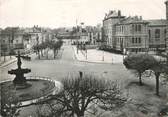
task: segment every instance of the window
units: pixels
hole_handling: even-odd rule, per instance
[[[141,43],[141,38],[138,38],[138,42]]]
[[[138,38],[135,38],[135,43],[138,43]]]
[[[149,30],[148,29],[149,39],[150,41],[151,35],[151,31]]]
[[[134,38],[132,38],[132,43],[134,43]]]
[[[138,26],[136,24],[135,26],[135,32],[139,31],[138,30]]]
[[[132,38],[132,43],[135,44],[141,43],[141,38],[140,37],[138,38]]]
[[[141,32],[142,29],[141,24],[134,24],[136,25],[132,25],[132,30],[136,32]]]
[[[137,31],[141,32],[141,25],[138,25],[138,30]]]
[[[134,25],[132,25],[132,32],[134,32],[135,28],[134,30]]]
[[[160,29],[156,29],[155,32],[155,38],[160,38]]]
[[[166,33],[167,33],[165,28],[164,33],[165,38],[166,37]]]
[[[122,25],[122,32],[124,32],[124,27]]]

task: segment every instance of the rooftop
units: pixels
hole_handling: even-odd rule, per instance
[[[168,21],[164,19],[158,19],[154,20],[146,20],[149,24],[149,26],[158,26],[162,25],[163,26],[168,25]]]
[[[126,24],[139,23],[147,23],[147,21],[143,20],[141,16],[140,17],[136,16],[132,17],[128,17],[120,21],[122,22],[118,23],[119,24]]]
[[[106,12],[104,20],[111,18],[112,18],[124,17],[122,18],[126,17],[121,15],[121,11],[120,10],[116,11],[114,10],[110,10],[108,14]]]

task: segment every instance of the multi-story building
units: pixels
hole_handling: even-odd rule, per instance
[[[24,34],[24,30],[19,28],[20,27],[9,27],[1,31],[0,37],[1,43],[1,54],[3,55],[7,55],[17,53],[15,52],[20,51],[21,53],[25,53],[25,52],[27,49],[29,43],[30,35],[25,33]]]
[[[118,23],[126,17],[122,16],[120,11],[116,12],[117,11],[109,11],[109,13],[105,15],[105,17],[103,21],[103,37],[106,42],[106,46],[110,48],[112,48],[116,45],[114,45],[115,31],[115,24],[116,24]]]
[[[168,21],[168,0],[165,1],[166,7],[166,18]]]
[[[11,46],[10,48],[11,44],[10,41],[11,43],[11,38],[9,33],[5,31],[1,31],[0,36],[0,46],[1,54],[0,52],[1,56],[8,55],[10,52]]]
[[[166,8],[166,18],[167,22],[166,27],[167,27],[166,40],[166,51],[168,55],[168,0],[165,2]]]
[[[129,52],[145,52],[150,51],[163,52],[166,50],[166,46],[168,49],[168,32],[167,34],[168,26],[168,20],[158,19],[160,20],[142,20],[142,17],[134,16],[136,17],[129,17],[125,18],[124,16],[121,16],[121,12],[119,11],[118,13],[113,11],[111,11],[108,15],[106,14],[105,18],[103,21],[103,38],[106,42],[106,49],[107,47],[109,48],[117,51],[124,52],[125,50]],[[168,0],[165,2],[166,6],[166,17],[168,18],[168,4]]]
[[[86,32],[87,30],[89,40],[89,44],[96,45],[100,44],[98,43],[101,42],[102,38],[102,29],[101,25],[98,25],[93,27],[89,26],[91,27],[86,27]]]
[[[167,21],[165,20],[160,19],[162,20],[148,20],[149,24],[148,22],[148,29],[149,45],[149,51],[152,51],[150,50],[157,52],[159,52],[160,50],[160,52],[165,50],[166,46],[166,27]]]
[[[147,26],[148,22],[144,21],[141,17],[134,16],[136,17],[130,17],[126,18],[115,25],[115,38],[113,44],[116,46],[113,46],[113,49],[120,51],[135,52],[143,52],[147,50],[148,46],[148,41]]]
[[[37,26],[39,25],[32,27],[31,30],[27,31],[29,32],[27,33],[31,35],[31,37],[29,41],[29,48],[31,48],[35,45],[42,43],[44,41],[42,33],[42,29],[39,27]]]

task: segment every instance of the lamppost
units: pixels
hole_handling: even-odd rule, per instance
[[[85,49],[86,53],[86,61],[87,59],[87,49]]]
[[[126,48],[124,48],[123,51],[123,61],[126,54]]]
[[[103,53],[102,57],[102,61],[104,61],[104,51],[106,40],[103,40],[101,41],[102,45],[102,55]]]
[[[78,55],[79,44],[78,42],[77,45],[77,53]]]
[[[12,40],[10,38],[10,34],[8,39],[9,43],[9,50],[10,60],[12,58],[11,55],[12,54],[11,51],[12,42],[13,38],[14,38],[13,34],[14,34],[12,30]]]
[[[85,56],[87,61],[87,54],[86,44],[84,42],[83,46],[83,50],[85,50],[85,54],[86,54]]]
[[[104,51],[101,52],[103,52],[102,61],[104,61]]]

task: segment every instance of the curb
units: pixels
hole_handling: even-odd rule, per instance
[[[14,59],[2,64],[1,66],[0,64],[0,68],[1,68],[5,67],[17,61],[16,57],[15,59]]]
[[[55,88],[52,90],[53,91],[44,96],[42,96],[38,98],[25,101],[21,101],[21,106],[26,106],[32,104],[36,104],[39,100],[47,98],[49,95],[54,95],[58,93],[60,90],[61,92],[62,87],[63,87],[60,81],[58,81],[50,79],[47,77],[33,76],[35,77],[31,76],[28,76],[27,80],[28,79],[35,79],[44,80],[52,82],[54,82]],[[0,81],[0,83],[2,83],[11,81],[13,80],[3,80],[5,81]]]
[[[82,62],[92,63],[101,64],[123,64],[121,63],[114,63],[102,62],[97,62],[91,61],[79,60],[77,56],[76,55],[75,49],[72,45],[72,47],[74,51],[74,57],[77,61]]]

